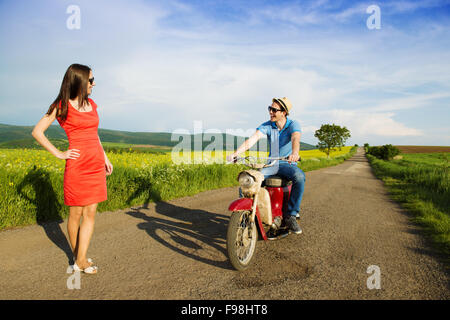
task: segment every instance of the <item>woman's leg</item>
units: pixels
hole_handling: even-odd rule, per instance
[[[97,203],[86,206],[84,206],[82,212],[83,220],[81,224],[79,233],[78,242],[78,253],[76,258],[77,264],[80,268],[85,268],[91,265],[87,261],[86,255],[89,245],[94,229],[95,220],[95,216],[97,208]]]
[[[78,238],[79,232],[80,222],[82,215],[82,211],[83,207],[77,206],[73,206],[69,207],[69,216],[68,220],[67,229],[69,237],[69,241],[71,246],[74,257],[76,257],[78,249]]]

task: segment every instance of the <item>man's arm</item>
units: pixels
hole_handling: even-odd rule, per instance
[[[227,160],[230,161],[231,161],[235,158],[240,154],[246,151],[252,147],[256,142],[264,136],[264,135],[261,131],[257,130],[256,131],[256,132],[248,139],[232,154],[228,156],[227,155]]]
[[[296,131],[292,133],[291,138],[292,149],[292,153],[289,157],[288,161],[291,162],[296,162],[298,161],[300,157],[299,155],[300,147],[300,143],[301,133],[297,131]]]

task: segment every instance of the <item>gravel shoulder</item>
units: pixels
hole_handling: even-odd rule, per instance
[[[450,299],[449,275],[438,253],[432,249],[422,235],[420,229],[409,221],[408,213],[390,199],[381,181],[375,178],[361,148],[354,157],[337,166],[306,173],[306,186],[301,209],[302,213],[300,224],[304,233],[273,242],[258,241],[256,254],[252,268],[244,272],[234,271],[227,259],[225,239],[229,217],[228,204],[237,197],[237,187],[208,191],[189,197],[111,212],[99,213],[88,256],[93,258],[100,269],[97,275],[81,274],[79,289],[70,290],[66,283],[72,275],[67,273],[70,250],[66,237],[66,221],[26,227],[0,232],[0,299],[295,299]],[[373,274],[366,271],[372,265],[380,269],[380,289],[368,289],[367,281]]]

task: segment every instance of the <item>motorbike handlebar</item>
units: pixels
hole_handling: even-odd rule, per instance
[[[263,164],[259,164],[262,167],[260,168],[273,166],[276,162],[277,161],[281,160],[282,161],[286,161],[290,158],[288,156],[286,157],[271,157],[261,158],[249,156],[245,157],[236,157],[230,162],[235,163],[239,162],[237,161],[242,161],[244,165],[248,166],[253,167],[259,163],[256,162],[259,160],[267,161],[271,161],[271,162]],[[298,161],[302,161],[301,160],[300,156]]]

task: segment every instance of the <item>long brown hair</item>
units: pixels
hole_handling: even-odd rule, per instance
[[[79,64],[72,64],[67,70],[64,76],[58,96],[50,106],[46,114],[50,116],[54,109],[57,108],[56,117],[60,118],[60,120],[65,121],[67,117],[68,109],[68,103],[69,99],[74,99],[78,97],[78,106],[83,107],[89,103],[87,90],[88,86],[89,76],[91,69],[87,66]],[[61,102],[61,108],[58,107]]]

